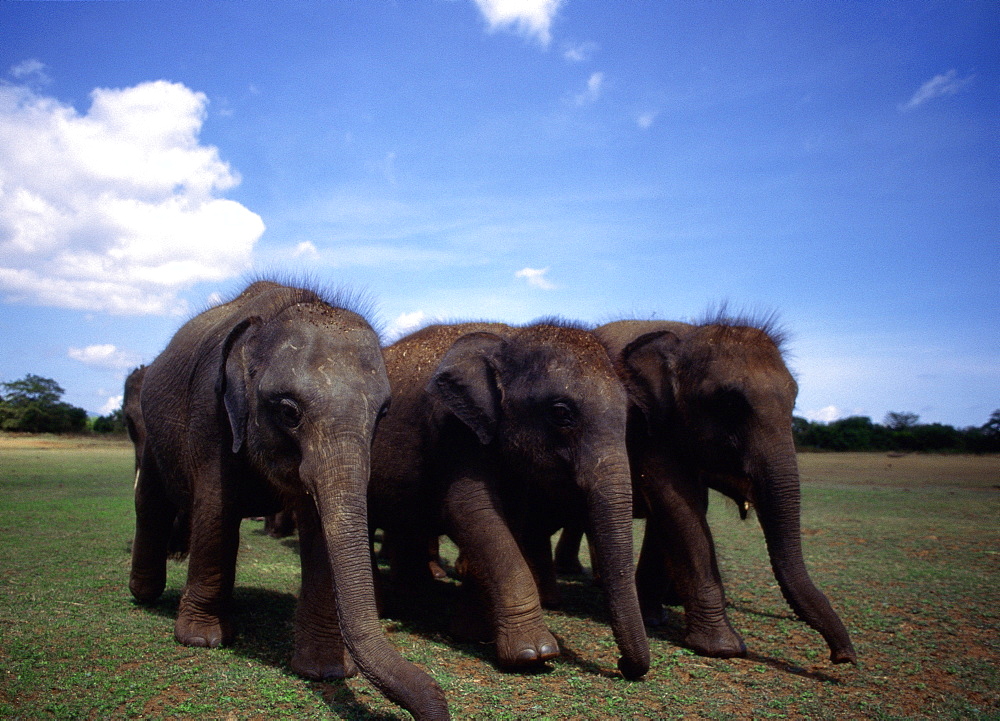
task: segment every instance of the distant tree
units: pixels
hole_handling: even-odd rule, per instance
[[[883,425],[894,431],[900,431],[912,428],[918,424],[919,418],[918,414],[906,412],[888,412],[883,421]]]
[[[869,417],[856,416],[825,423],[794,417],[792,427],[796,448],[803,449],[846,451],[898,451],[1000,453],[1000,409],[997,409],[984,426],[974,426],[960,430],[945,424],[920,424],[915,413],[888,413],[883,424],[874,424]]]
[[[64,391],[55,380],[28,373],[23,379],[0,383],[0,429],[11,431],[34,432],[79,432],[85,430],[87,421],[87,414],[85,410],[71,405],[60,400]]]
[[[100,416],[94,420],[92,427],[93,431],[97,433],[107,433],[124,434],[126,431],[126,425],[123,410],[120,408],[104,416]]]
[[[65,391],[55,380],[28,373],[23,379],[2,383],[4,401],[14,405],[25,405],[31,403],[36,403],[44,406],[58,403]]]
[[[1000,409],[996,409],[991,415],[989,420],[982,426],[982,430],[985,435],[997,438],[1000,438]]]

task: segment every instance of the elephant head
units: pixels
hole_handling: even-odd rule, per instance
[[[419,718],[447,718],[447,710],[440,688],[423,671],[403,660],[387,641],[377,619],[367,538],[367,493],[371,444],[377,422],[389,403],[389,385],[377,335],[364,319],[352,312],[320,303],[301,302],[288,307],[267,320],[252,315],[235,326],[223,344],[223,360],[216,388],[228,419],[232,453],[245,459],[252,469],[284,498],[297,498],[303,551],[303,588],[296,620],[296,655],[292,660],[292,668],[306,676],[321,677],[328,673],[311,665],[310,651],[327,643],[332,632],[323,599],[329,597],[329,589],[317,587],[332,581],[336,614],[345,645],[363,673],[387,696],[412,711]],[[319,560],[309,581],[304,573],[311,553]]]
[[[765,327],[722,321],[693,326],[677,323],[647,323],[653,330],[638,336],[620,352],[632,396],[644,414],[649,433],[673,445],[683,462],[711,487],[736,500],[743,509],[752,504],[763,527],[772,567],[784,596],[797,615],[822,634],[829,645],[833,662],[855,661],[855,652],[843,623],[810,578],[803,559],[800,528],[800,486],[792,430],[792,415],[798,388],[781,354],[781,334]]]
[[[602,573],[615,636],[622,653],[619,668],[628,679],[642,676],[649,667],[649,650],[635,592],[633,571],[631,482],[625,441],[627,396],[604,350],[591,333],[565,324],[541,323],[532,326],[462,335],[446,352],[427,386],[427,392],[471,430],[480,445],[510,468],[499,490],[514,519],[522,546],[544,537],[548,556],[548,536],[571,515],[586,518]]]

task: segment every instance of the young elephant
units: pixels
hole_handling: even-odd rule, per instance
[[[649,668],[649,650],[633,584],[631,490],[625,444],[626,394],[605,352],[591,332],[551,322],[516,329],[502,324],[469,323],[426,327],[385,349],[386,366],[393,389],[392,408],[381,422],[374,446],[370,500],[371,528],[383,527],[394,576],[422,574],[427,578],[428,540],[446,532],[460,549],[469,579],[485,601],[501,666],[515,668],[536,665],[559,654],[557,641],[544,625],[536,583],[521,547],[547,541],[552,532],[571,518],[586,518],[605,577],[613,631],[622,654],[618,667],[626,678],[640,678]]]
[[[701,325],[655,321],[618,321],[595,330],[617,364],[634,403],[629,415],[629,455],[635,488],[648,510],[647,530],[637,571],[637,586],[646,619],[660,618],[664,593],[671,578],[684,605],[687,624],[686,644],[701,654],[722,657],[745,655],[745,645],[726,617],[724,593],[706,514],[710,487],[734,499],[743,509],[752,504],[763,528],[773,570],[783,594],[795,613],[825,637],[834,663],[855,662],[856,655],[846,628],[823,594],[811,583],[801,549],[799,479],[791,425],[797,387],[782,358],[780,334],[754,324],[721,318]]]
[[[175,626],[175,638],[185,645],[213,647],[230,642],[233,633],[229,613],[242,517],[275,513],[286,503],[295,508],[300,532],[302,587],[295,618],[295,649],[291,664],[294,671],[313,679],[350,676],[356,671],[354,663],[383,693],[421,718],[447,718],[443,692],[428,675],[402,659],[387,641],[377,619],[367,540],[367,487],[370,463],[370,445],[378,416],[388,402],[389,388],[377,335],[360,315],[327,302],[314,292],[263,281],[252,284],[236,299],[208,310],[186,323],[147,369],[141,381],[140,412],[146,433],[135,490],[136,526],[129,588],[139,602],[153,602],[164,589],[169,538],[176,518],[185,518],[190,567]]]

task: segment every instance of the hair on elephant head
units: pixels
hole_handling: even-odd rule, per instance
[[[591,529],[602,565],[617,581],[606,586],[614,633],[622,652],[621,671],[631,679],[645,674],[649,664],[649,651],[639,613],[631,569],[631,492],[625,443],[626,395],[602,346],[590,332],[570,324],[547,321],[523,327],[484,323],[431,326],[404,338],[385,350],[394,401],[377,436],[373,454],[374,524],[386,529],[387,539],[396,539],[389,554],[395,576],[403,569],[426,569],[426,539],[446,531],[458,545],[470,575],[466,585],[480,589],[501,665],[513,668],[537,664],[558,654],[558,644],[542,622],[540,600],[530,564],[546,555],[533,551],[572,514],[584,519]]]
[[[293,508],[299,527],[303,582],[295,617],[295,642],[291,668],[309,678],[343,677],[359,668],[383,693],[423,718],[447,717],[443,694],[435,682],[391,649],[378,623],[368,559],[366,495],[370,468],[370,446],[378,419],[390,396],[378,335],[361,315],[311,290],[259,280],[230,301],[204,311],[184,325],[144,373],[139,407],[146,432],[136,490],[136,529],[130,587],[138,601],[152,601],[163,591],[169,523],[179,514],[189,515],[189,570],[175,626],[175,637],[186,645],[213,646],[228,643],[233,634],[229,615],[241,518]]]
[[[800,534],[800,489],[791,422],[798,387],[783,358],[784,335],[775,326],[773,317],[761,322],[718,315],[699,324],[658,321],[618,321],[596,329],[622,373],[634,405],[630,423],[630,459],[637,485],[649,509],[652,531],[648,530],[638,570],[639,592],[646,616],[656,616],[665,564],[674,570],[673,576],[688,613],[687,643],[707,655],[727,656],[745,654],[745,646],[725,617],[725,601],[706,514],[709,486],[736,500],[741,507],[754,506],[764,531],[773,570],[784,595],[796,614],[825,636],[834,662],[855,661],[855,653],[846,629],[824,595],[812,583],[803,560]]]

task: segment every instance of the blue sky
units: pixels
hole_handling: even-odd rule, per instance
[[[995,2],[599,2],[595,0],[434,0],[276,3],[242,2],[0,2],[0,381],[35,373],[58,380],[68,401],[98,414],[115,407],[126,371],[155,357],[186,317],[240,288],[249,272],[282,271],[366,291],[386,340],[429,320],[483,318],[518,323],[553,314],[594,324],[622,317],[691,319],[714,305],[778,312],[791,333],[789,364],[800,380],[797,414],[822,421],[861,413],[880,422],[887,411],[916,412],[924,422],[980,426],[1000,404],[1000,215],[998,211],[1000,87],[1000,10]]]

